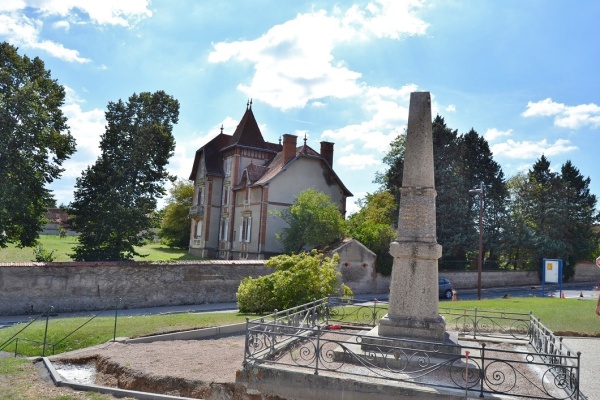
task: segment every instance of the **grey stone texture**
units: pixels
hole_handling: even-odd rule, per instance
[[[104,262],[100,263],[29,263],[25,265],[16,264],[0,266],[0,315],[12,315],[44,312],[52,305],[55,312],[62,312],[110,309],[115,307],[118,299],[122,299],[121,308],[141,308],[157,306],[233,302],[240,282],[247,276],[256,277],[272,273],[274,269],[264,266],[264,261],[197,261],[199,262],[167,263]]]
[[[415,338],[443,342],[446,336],[445,322],[438,312],[438,260],[442,253],[442,247],[436,242],[435,191],[434,175],[431,101],[429,92],[413,92],[410,101],[405,157],[398,223],[398,238],[390,245],[390,253],[394,258],[390,288],[388,315],[380,320],[379,335],[384,336]]]

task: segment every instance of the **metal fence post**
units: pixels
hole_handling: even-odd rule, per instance
[[[484,383],[485,375],[484,370],[485,372],[485,349],[486,345],[485,343],[481,343],[481,365],[479,375],[480,373],[480,393],[479,397],[482,398],[484,397],[483,393],[484,387]]]
[[[318,375],[319,367],[319,360],[320,350],[319,352],[320,345],[321,327],[317,325],[317,338],[315,352],[315,370],[314,375]]]
[[[477,308],[474,308],[474,325],[473,329],[474,329],[473,337],[476,341],[477,333],[478,322],[477,317]]]
[[[246,325],[245,342],[244,359],[243,364],[244,368],[248,363],[247,358],[249,354],[249,328],[249,319],[250,318],[246,317]]]
[[[46,356],[45,355],[45,352],[47,339],[47,335],[50,312],[53,310],[53,306],[50,306],[47,311],[46,314],[46,319],[44,336],[43,345],[42,357]]]
[[[116,303],[115,310],[114,331],[113,329],[113,342],[116,342],[116,333],[117,327],[118,309],[120,304],[122,300],[121,298],[118,298]]]

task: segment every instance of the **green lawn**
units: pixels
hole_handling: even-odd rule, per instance
[[[137,249],[139,253],[146,255],[148,257],[136,257],[135,261],[165,261],[194,260],[200,258],[189,255],[185,249],[173,249],[157,243],[150,243]],[[73,247],[78,244],[76,236],[69,236],[64,238],[54,235],[41,235],[39,241],[43,249],[49,252],[54,251],[53,256],[55,262],[63,262],[74,261],[67,255],[72,253]],[[0,262],[26,262],[35,261],[34,248],[19,248],[14,245],[10,245],[6,248],[0,249]]]
[[[541,298],[517,298],[513,299],[503,299],[462,301],[442,303],[441,307],[461,310],[474,310],[497,311],[529,314],[529,311],[558,336],[593,336],[600,337],[600,318],[595,315],[595,302],[588,300]],[[192,313],[184,314],[119,317],[117,321],[117,336],[134,337],[244,322],[247,315],[232,313]],[[100,344],[112,339],[114,326],[114,318],[110,317],[95,318],[55,348],[57,353],[68,351]],[[50,318],[47,341],[53,343],[58,342],[89,319],[89,318]],[[45,328],[45,321],[37,321],[19,335],[31,340],[42,341]],[[19,344],[19,352],[30,355],[39,355],[41,352],[39,344],[23,342]],[[25,326],[22,324],[0,330],[0,346]],[[4,350],[14,351],[14,344]]]
[[[125,316],[117,318],[116,337],[136,337],[232,324],[245,322],[246,315],[232,313],[190,313],[159,315]],[[88,317],[66,318],[50,318],[48,322],[47,338],[45,342],[56,344],[55,350],[57,354],[108,342],[113,339],[115,321],[114,316],[92,318],[93,314]],[[26,324],[20,324],[0,330],[0,348],[24,327],[25,329],[16,336],[27,340],[18,340],[18,353],[32,356],[41,355],[44,336],[46,329],[46,318],[41,318],[25,328]],[[12,341],[5,347],[4,351],[14,352],[16,342]],[[46,355],[52,354],[52,347],[47,345]]]

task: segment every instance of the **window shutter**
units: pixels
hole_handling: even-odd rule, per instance
[[[246,242],[250,242],[251,236],[251,223],[252,217],[248,217],[247,219],[246,230]]]

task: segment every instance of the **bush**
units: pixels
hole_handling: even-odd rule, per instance
[[[34,254],[36,263],[37,262],[53,262],[54,260],[54,250],[50,251],[45,250],[42,246],[43,245],[37,245],[34,249]]]
[[[340,259],[337,254],[330,258],[314,250],[310,253],[305,252],[298,254],[277,256],[268,260],[265,264],[277,270],[272,274],[257,278],[246,277],[241,283],[236,294],[240,312],[247,313],[258,313],[271,312],[276,309],[283,310],[319,299],[333,295],[348,296],[352,295],[352,291],[340,281],[341,274],[336,270]]]

